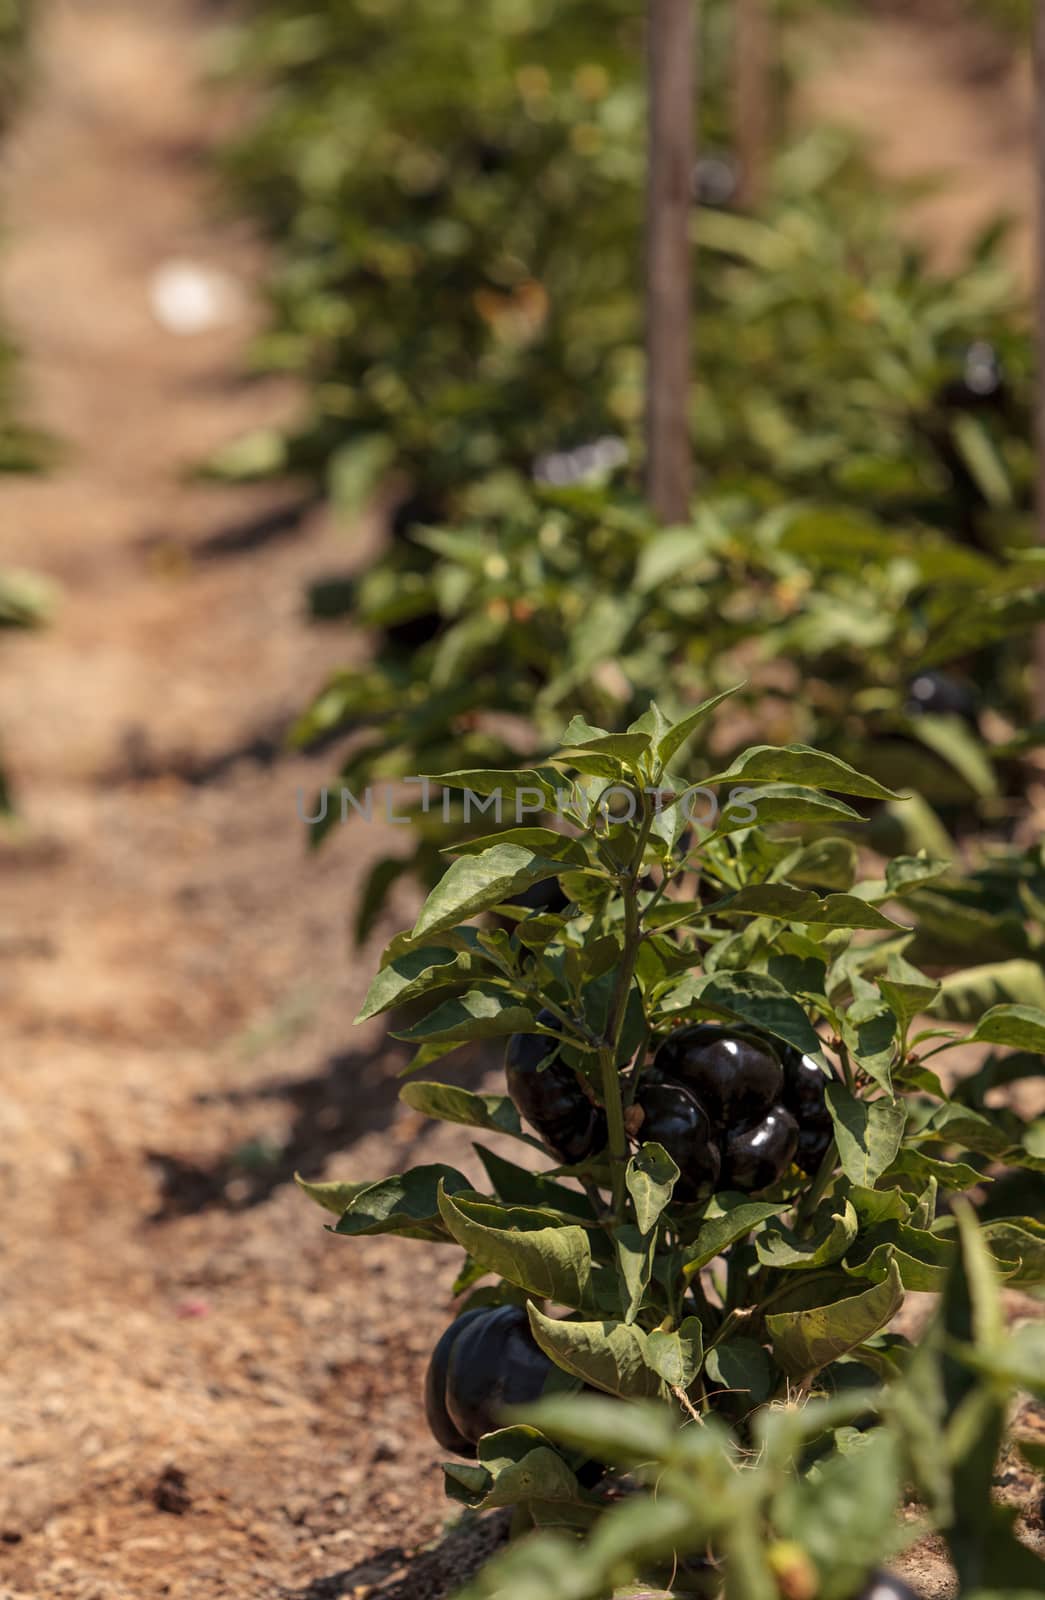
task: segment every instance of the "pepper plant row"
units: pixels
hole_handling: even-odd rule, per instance
[[[507,1555],[468,1594],[601,1596],[624,1578],[673,1576],[679,1593],[720,1586],[743,1600],[802,1594],[847,1600],[901,1536],[893,1521],[902,1483],[917,1482],[939,1527],[957,1515],[948,1472],[980,1540],[973,1587],[1030,1589],[1030,1556],[988,1505],[1004,1384],[1031,1370],[1029,1347],[1004,1358],[990,1283],[1045,1284],[1045,1230],[1039,1218],[990,1207],[977,1233],[963,1196],[988,1193],[996,1176],[1042,1173],[1044,1128],[988,1101],[989,1090],[1041,1072],[1045,1005],[979,1001],[971,1033],[951,1020],[969,1013],[968,974],[930,977],[909,960],[918,932],[909,904],[944,868],[923,854],[898,858],[842,891],[810,888],[835,847],[821,827],[853,811],[843,799],[889,800],[889,791],[838,758],[805,746],[748,748],[708,780],[745,803],[725,805],[714,828],[693,829],[681,752],[716,707],[711,700],[672,725],[654,704],[621,735],[573,719],[551,761],[537,769],[456,771],[438,781],[483,795],[542,792],[557,820],[463,843],[411,929],[389,945],[360,1020],[409,1006],[413,1021],[395,1034],[417,1050],[401,1099],[415,1111],[474,1130],[476,1162],[468,1172],[441,1163],[370,1181],[305,1186],[347,1238],[386,1233],[461,1246],[460,1313],[433,1355],[426,1404],[441,1445],[465,1460],[445,1467],[449,1493],[472,1508],[516,1507],[515,1531],[547,1530]],[[995,1341],[970,1355],[946,1340],[916,1346],[889,1327],[911,1290],[967,1297]],[[464,1045],[505,1040],[505,1094],[480,1094],[415,1075]],[[814,1535],[817,1507],[867,1494],[875,1510],[858,1537],[842,1523]],[[955,1080],[947,1055],[971,1042],[989,1051],[977,1071]],[[969,1427],[983,1424],[994,1444],[972,1462]],[[930,1447],[932,1418],[955,1433],[953,1450]],[[552,883],[560,894],[529,911],[518,899]],[[992,1376],[981,1392],[971,1375],[980,1365]],[[533,1416],[510,1408],[545,1396]]]

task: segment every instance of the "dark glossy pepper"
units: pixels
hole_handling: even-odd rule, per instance
[[[429,1428],[438,1442],[443,1448],[463,1456],[475,1455],[474,1444],[463,1436],[449,1417],[446,1404],[446,1385],[451,1352],[462,1332],[470,1323],[484,1314],[484,1308],[466,1312],[455,1320],[444,1332],[437,1343],[430,1359],[425,1382],[425,1410]]]
[[[502,1420],[504,1409],[534,1402],[540,1397],[554,1365],[533,1339],[526,1307],[511,1305],[481,1309],[469,1318],[449,1347],[444,1396],[446,1415],[459,1437],[474,1447],[484,1435],[504,1425]]]
[[[721,1158],[710,1119],[695,1097],[684,1085],[658,1077],[640,1086],[635,1102],[645,1115],[637,1137],[643,1142],[660,1143],[681,1171],[672,1197],[683,1203],[692,1203],[708,1197],[715,1191],[720,1174]]]
[[[928,670],[917,675],[908,686],[905,708],[909,716],[932,715],[946,715],[959,717],[972,728],[978,728],[977,701],[973,689],[965,682],[951,674],[935,670]]]
[[[723,1179],[726,1187],[751,1192],[762,1190],[779,1181],[794,1159],[798,1147],[799,1128],[794,1116],[782,1105],[777,1105],[759,1122],[738,1128],[727,1134],[723,1151]]]
[[[810,1176],[818,1170],[833,1136],[834,1127],[826,1102],[826,1089],[830,1080],[813,1059],[794,1048],[786,1048],[782,1053],[785,1081],[782,1103],[793,1115],[798,1125],[799,1135],[795,1161],[801,1171]]]
[[[558,1048],[556,1040],[536,1034],[519,1034],[511,1036],[506,1050],[505,1065],[508,1092],[521,1115],[565,1164],[577,1165],[604,1148],[608,1137],[605,1111],[594,1105],[585,1093],[575,1072],[560,1058],[550,1059]],[[541,1011],[536,1020],[543,1025],[557,1026],[557,1022],[550,1012]]]
[[[679,1030],[665,1041],[656,1055],[655,1066],[662,1075],[679,1081],[692,1091],[718,1131],[722,1133],[760,1119],[780,1100],[785,1082],[780,1058],[772,1044],[752,1032],[710,1024],[701,1024]]]

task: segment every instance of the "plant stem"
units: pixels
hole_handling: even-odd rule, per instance
[[[835,1174],[838,1159],[837,1142],[832,1139],[811,1186],[806,1192],[799,1205],[796,1215],[796,1227],[801,1233],[812,1217],[827,1191]]]
[[[626,1204],[626,1170],[628,1152],[618,1060],[620,1044],[629,996],[642,936],[637,884],[653,820],[653,813],[650,809],[644,818],[628,868],[621,876],[620,883],[624,904],[624,943],[609,1013],[605,1038],[599,1054],[603,1099],[607,1117],[614,1214],[618,1225],[624,1221]]]

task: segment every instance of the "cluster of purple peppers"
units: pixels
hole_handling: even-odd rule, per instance
[[[662,1043],[651,1065],[642,1072],[628,1116],[628,1129],[639,1143],[659,1142],[680,1168],[673,1199],[681,1203],[697,1203],[722,1189],[756,1192],[776,1184],[794,1162],[807,1176],[816,1172],[831,1142],[833,1127],[826,1103],[827,1076],[810,1057],[752,1030],[704,1023],[678,1029]],[[510,1039],[505,1059],[508,1092],[520,1113],[564,1164],[575,1165],[599,1153],[607,1141],[606,1113],[590,1099],[580,1079],[545,1035],[521,1034]],[[537,1019],[546,1026],[556,1026],[551,1014],[543,1011]]]

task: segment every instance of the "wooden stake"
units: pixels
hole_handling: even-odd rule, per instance
[[[1040,543],[1045,544],[1045,0],[1036,0],[1034,25],[1035,98],[1036,102],[1035,173],[1037,228],[1037,535]],[[1036,630],[1031,696],[1033,714],[1036,720],[1045,719],[1045,625]]]
[[[692,377],[691,272],[692,177],[695,155],[696,45],[695,16],[697,0],[649,0],[649,168],[647,210],[647,492],[654,512],[663,522],[687,521],[692,484],[692,451],[688,419]]]
[[[771,75],[770,20],[766,0],[734,0],[733,69],[733,114],[735,151],[739,167],[738,204],[746,210],[755,207],[762,198],[771,127]]]

